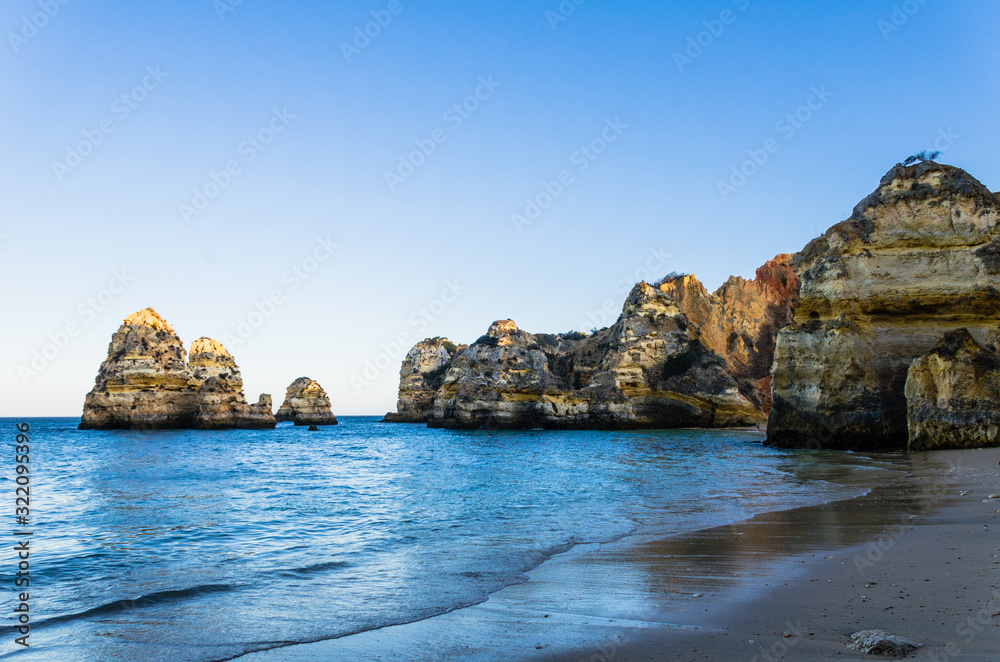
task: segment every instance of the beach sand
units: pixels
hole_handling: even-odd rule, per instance
[[[1000,492],[1000,449],[913,454],[905,457],[910,474],[859,498],[761,515],[745,522],[659,539],[628,539],[604,545],[580,545],[529,572],[529,581],[497,591],[486,602],[413,623],[382,628],[334,640],[290,646],[243,656],[244,661],[417,660],[544,660],[554,662],[624,662],[652,660],[877,660],[846,647],[856,630],[881,628],[924,644],[911,658],[929,660],[1000,660],[1000,500],[987,498]]]

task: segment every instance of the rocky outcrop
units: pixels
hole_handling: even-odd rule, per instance
[[[183,343],[170,325],[151,309],[147,308],[127,317],[112,339],[106,360],[102,363],[92,391],[87,394],[80,429],[221,428],[274,428],[275,422],[269,406],[270,396],[261,396],[261,402],[254,406],[248,405],[244,396],[241,374],[233,358],[222,345],[204,337],[192,343],[189,364]]]
[[[772,375],[773,408],[768,423],[768,442],[776,446],[857,449],[902,448],[908,444],[906,380],[912,361],[930,352],[946,332],[964,327],[982,345],[995,327],[1000,304],[1000,203],[995,195],[963,170],[930,162],[908,167],[896,165],[882,180],[878,189],[854,208],[852,216],[809,243],[794,262],[801,282],[800,299],[793,325],[779,332]]]
[[[437,391],[442,386],[447,369],[459,351],[467,347],[457,346],[446,338],[437,337],[421,341],[409,351],[404,360],[400,375],[400,383],[396,412],[387,414],[383,422],[406,423],[425,423],[429,418]]]
[[[432,427],[463,428],[659,428],[663,427],[752,425],[762,418],[758,403],[752,402],[726,367],[724,361],[701,344],[697,332],[671,298],[653,286],[641,282],[632,290],[615,325],[592,334],[531,334],[519,329],[512,320],[497,321],[478,341],[457,354],[449,366],[427,422]]]
[[[615,325],[590,334],[533,334],[520,330],[512,320],[496,321],[485,335],[468,347],[456,347],[440,337],[423,341],[412,349],[402,364],[398,413],[386,415],[387,422],[426,422],[433,427],[467,427],[632,428],[753,425],[765,419],[770,403],[770,369],[777,330],[790,323],[797,300],[798,281],[788,255],[780,255],[760,268],[752,281],[733,277],[711,295],[693,275],[671,276],[654,285],[639,283],[631,292]]]
[[[329,398],[319,383],[307,377],[297,378],[287,389],[285,398],[275,417],[278,422],[289,421],[297,425],[337,425],[338,421],[332,412]]]
[[[770,410],[770,375],[778,330],[791,324],[798,299],[799,282],[792,266],[793,255],[782,254],[771,260],[757,270],[755,280],[732,277],[711,295],[693,275],[669,277],[658,285],[659,289],[672,298],[691,324],[698,328],[700,340],[706,347],[724,360],[728,369],[735,377],[751,382],[755,401],[760,401],[765,414]]]
[[[979,344],[966,329],[962,328],[946,334],[932,350],[914,361],[908,371],[905,387],[907,406],[908,448],[913,451],[946,448],[965,448],[997,445],[1000,426],[1000,358],[993,349],[988,349]]]

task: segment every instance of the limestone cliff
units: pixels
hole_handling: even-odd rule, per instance
[[[641,282],[632,290],[615,325],[592,334],[531,334],[517,328],[511,320],[496,321],[485,335],[459,354],[451,361],[435,400],[428,424],[432,427],[467,428],[642,428],[696,426],[753,425],[762,416],[718,357],[699,341],[696,328],[690,325],[671,298],[653,286]]]
[[[766,414],[770,409],[770,377],[777,332],[791,323],[798,300],[799,282],[792,266],[793,256],[782,253],[758,269],[754,281],[732,276],[711,295],[693,275],[669,277],[658,285],[659,289],[671,297],[690,322],[698,328],[700,339],[705,346],[724,360],[729,371],[736,377],[752,383],[753,399],[760,403]]]
[[[853,215],[808,244],[794,262],[800,281],[800,300],[792,326],[779,332],[772,377],[773,406],[768,425],[768,443],[788,447],[862,448],[902,448],[908,443],[907,406],[904,387],[912,360],[930,352],[946,332],[963,327],[980,343],[984,343],[995,325],[1000,303],[1000,233],[997,228],[1000,206],[996,196],[963,170],[930,161],[907,167],[896,165],[882,180],[878,189],[855,207]]]
[[[400,375],[400,383],[396,412],[386,414],[384,421],[398,423],[422,423],[428,421],[436,393],[442,384],[448,367],[459,351],[464,350],[465,346],[457,346],[446,338],[437,337],[421,341],[409,351],[404,360]]]
[[[129,316],[114,335],[109,347],[107,359],[102,363],[93,389],[86,397],[80,429],[214,428],[274,428],[275,422],[269,408],[248,405],[242,391],[242,378],[234,360],[219,343],[203,337],[191,345],[191,364],[186,363],[187,353],[182,342],[170,325],[151,309],[147,308]]]
[[[522,427],[613,428],[752,425],[765,419],[770,405],[770,370],[777,330],[790,323],[798,297],[798,281],[789,255],[780,255],[759,268],[753,281],[733,277],[711,295],[694,276],[670,276],[654,286],[641,282],[631,292],[615,325],[591,334],[529,334],[507,319],[493,324],[487,334],[468,347],[456,347],[438,337],[420,342],[410,352],[402,364],[398,412],[385,417],[388,422],[425,422],[434,427]]]
[[[331,403],[328,396],[319,383],[307,377],[301,377],[292,382],[287,389],[284,401],[276,415],[277,422],[290,421],[297,425],[337,425],[338,421],[332,412]]]
[[[908,447],[910,451],[946,448],[965,448],[997,445],[1000,426],[1000,358],[993,349],[988,349],[979,344],[966,329],[962,328],[946,334],[932,350],[914,361],[908,370],[905,391],[907,405]]]

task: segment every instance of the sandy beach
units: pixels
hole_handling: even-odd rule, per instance
[[[549,660],[554,662],[660,660],[791,660],[872,659],[847,647],[851,632],[878,627],[924,644],[912,657],[930,660],[993,660],[1000,649],[1000,557],[995,528],[1000,526],[1000,499],[987,498],[1000,491],[1000,449],[898,455],[908,473],[860,498],[761,515],[736,524],[661,539],[628,539],[604,545],[580,545],[533,570],[528,581],[496,592],[485,602],[414,623],[383,628],[333,640],[286,647],[244,656],[240,660]]]
[[[583,649],[545,658],[551,660],[794,660],[873,659],[847,647],[851,632],[877,628],[908,637],[924,645],[912,658],[931,660],[995,660],[1000,649],[1000,554],[997,535],[1000,500],[988,498],[1000,491],[1000,450],[974,450],[915,455],[916,471],[904,484],[881,489],[867,497],[833,507],[800,510],[816,516],[815,527],[829,527],[819,538],[833,543],[859,537],[868,540],[840,548],[831,544],[827,554],[816,552],[788,557],[752,598],[753,582],[735,593],[744,599],[705,608],[698,631],[669,628],[628,632],[619,644],[598,652]],[[781,513],[759,518],[746,525],[748,531],[774,529],[783,518]],[[840,516],[853,510],[852,517],[824,523],[818,518],[836,512]],[[871,535],[873,520],[888,515],[885,528]]]

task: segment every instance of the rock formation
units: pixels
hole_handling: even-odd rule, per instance
[[[564,428],[634,428],[753,425],[764,420],[770,404],[769,374],[777,330],[790,322],[797,300],[798,283],[789,255],[780,255],[760,268],[753,282],[733,277],[711,295],[694,276],[670,276],[654,286],[641,282],[631,291],[616,324],[591,334],[533,334],[520,330],[512,320],[498,321],[473,345],[457,347],[441,337],[418,342],[403,361],[397,412],[386,415],[386,422],[427,422],[431,427]]]
[[[248,405],[243,394],[242,378],[234,360],[221,344],[205,337],[192,343],[189,365],[183,343],[170,325],[152,309],[148,308],[128,316],[114,335],[109,347],[107,359],[102,363],[93,389],[86,397],[80,429],[223,428],[274,428],[275,421],[270,409],[270,396],[262,396],[258,405]]]
[[[278,422],[290,421],[297,425],[337,425],[338,421],[332,412],[329,398],[319,383],[307,377],[297,378],[287,389],[285,398],[275,417]]]
[[[800,281],[800,299],[793,325],[779,332],[772,376],[773,408],[769,417],[768,442],[781,447],[870,448],[904,448],[908,443],[907,404],[904,389],[911,362],[931,351],[946,332],[964,327],[975,340],[984,344],[995,326],[1000,303],[1000,200],[978,181],[960,169],[929,161],[908,167],[897,165],[884,176],[877,190],[856,206],[851,216],[808,244],[794,262]],[[920,387],[930,376],[914,376],[914,392],[925,393]]]
[[[876,630],[865,630],[853,633],[848,647],[869,655],[877,655],[897,657],[902,657],[922,647],[922,645],[899,635],[894,635],[884,630],[878,629]]]
[[[698,338],[698,328],[691,325],[670,296],[643,282],[633,289],[616,324],[593,334],[532,334],[519,329],[512,320],[497,321],[475,344],[449,351],[440,339],[425,340],[409,352],[402,371],[400,410],[411,420],[427,420],[430,427],[467,428],[647,428],[658,427],[751,425],[762,419],[759,397],[755,403],[752,383],[746,381],[743,392],[737,379],[728,372],[724,360],[705,347]],[[386,421],[400,421],[398,416],[388,415]]]
[[[385,422],[404,423],[423,423],[428,421],[437,390],[442,386],[447,368],[460,350],[464,350],[465,346],[459,347],[445,338],[432,338],[420,342],[409,351],[404,360],[400,376],[399,394],[397,404],[397,411],[386,415]]]
[[[659,289],[670,296],[692,324],[698,327],[700,340],[710,350],[724,359],[728,369],[736,377],[753,383],[754,400],[760,400],[765,415],[770,411],[770,377],[777,332],[791,323],[798,300],[799,282],[792,266],[793,255],[782,254],[771,260],[757,270],[755,279],[751,281],[738,277],[732,277],[711,295],[693,275],[669,277],[659,284]]]
[[[905,387],[907,405],[908,447],[911,451],[945,448],[965,448],[997,445],[1000,426],[1000,358],[994,350],[985,348],[977,342],[966,329],[962,328],[946,334],[932,350],[914,361],[908,371]]]

